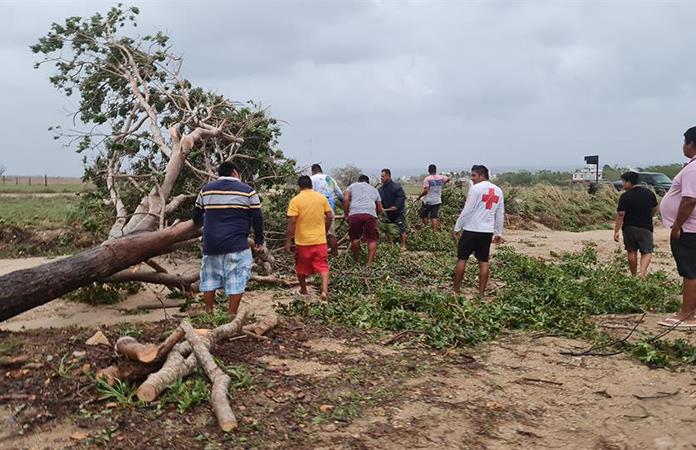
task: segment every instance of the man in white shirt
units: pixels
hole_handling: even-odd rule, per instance
[[[471,170],[471,184],[464,207],[455,225],[454,234],[459,238],[458,247],[458,260],[455,271],[454,286],[454,293],[459,293],[468,258],[473,254],[479,262],[479,294],[483,294],[486,288],[490,274],[489,257],[491,242],[498,244],[502,241],[504,214],[504,202],[502,189],[489,181],[489,170],[483,165],[474,165]]]
[[[311,168],[312,173],[311,178],[313,186],[313,190],[318,192],[326,197],[333,212],[335,218],[336,212],[336,204],[342,205],[344,200],[342,192],[337,182],[331,176],[324,174],[319,164],[313,164]],[[327,232],[327,241],[333,256],[338,256],[338,247],[336,235],[336,228],[335,219],[333,219]]]

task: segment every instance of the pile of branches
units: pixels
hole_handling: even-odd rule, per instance
[[[97,372],[97,378],[113,385],[117,380],[141,383],[137,391],[138,398],[144,402],[152,402],[173,383],[192,374],[200,364],[211,383],[211,405],[221,429],[226,432],[238,429],[238,424],[231,407],[228,392],[231,379],[216,363],[210,350],[213,345],[227,339],[247,336],[257,339],[268,339],[263,335],[278,325],[278,319],[275,314],[271,314],[252,324],[244,326],[244,322],[247,317],[247,310],[242,308],[234,319],[230,322],[212,329],[194,329],[189,320],[183,320],[160,345],[141,343],[129,336],[122,337],[115,343],[115,350],[120,359],[116,363]]]

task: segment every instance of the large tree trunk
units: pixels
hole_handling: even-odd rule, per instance
[[[157,255],[167,253],[172,245],[199,235],[200,230],[191,220],[162,230],[138,233],[121,238],[107,241],[99,246],[72,256],[33,268],[16,271],[0,277],[0,322],[5,320],[35,307],[41,305],[78,288],[102,279]]]

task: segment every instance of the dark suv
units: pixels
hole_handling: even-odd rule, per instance
[[[671,179],[662,173],[656,172],[638,172],[638,185],[646,185],[652,187],[656,194],[663,196],[670,188],[672,183]],[[623,189],[623,184],[622,180],[613,181],[613,184],[619,191]]]

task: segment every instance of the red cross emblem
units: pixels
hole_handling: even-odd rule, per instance
[[[495,189],[491,188],[489,188],[488,193],[483,195],[482,198],[482,203],[483,201],[486,205],[486,209],[491,209],[494,204],[498,203],[499,199],[499,197],[495,195]]]

